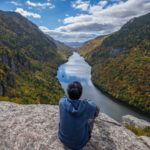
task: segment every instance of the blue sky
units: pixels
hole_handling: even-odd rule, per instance
[[[83,12],[82,11],[81,9],[75,9],[71,6],[77,1],[75,0],[49,0],[51,1],[45,0],[0,0],[0,8],[1,10],[12,11],[16,11],[16,8],[21,8],[27,11],[39,14],[42,17],[39,19],[37,19],[31,16],[27,16],[28,20],[29,19],[39,26],[45,26],[51,29],[53,29],[63,25],[63,24],[62,20],[66,18],[68,16],[74,16],[79,14]],[[44,4],[49,6],[42,7],[34,6],[33,8],[33,3],[38,5],[39,3],[44,5]],[[96,4],[100,1],[98,0],[91,0],[90,3],[92,5]],[[115,3],[116,2],[115,0],[113,1],[110,0],[109,4]],[[51,6],[52,4],[52,8]]]
[[[122,25],[134,17],[139,17],[137,16],[143,15],[150,12],[150,0],[0,0],[0,8],[1,10],[18,12],[33,22],[44,32],[56,39],[65,42],[83,42],[90,39],[94,38],[100,35],[109,34],[119,30]]]

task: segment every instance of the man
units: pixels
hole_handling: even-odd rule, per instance
[[[58,135],[61,142],[67,147],[74,150],[78,150],[84,147],[90,139],[94,121],[95,117],[97,117],[99,112],[99,110],[95,103],[93,101],[87,100],[79,100],[82,94],[82,87],[80,83],[76,81],[70,84],[69,85],[67,90],[68,96],[69,97],[64,97],[60,99],[59,104],[60,119],[59,126],[59,130]]]

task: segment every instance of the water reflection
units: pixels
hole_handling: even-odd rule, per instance
[[[66,94],[67,96],[67,94],[66,90],[69,83],[75,81],[80,81],[83,87],[83,93],[81,99],[90,99],[96,102],[96,104],[100,107],[101,111],[107,114],[116,120],[120,122],[121,121],[121,117],[124,115],[130,114],[143,119],[150,121],[150,119],[138,113],[137,113],[129,108],[117,103],[113,101],[109,98],[103,94],[97,89],[96,88],[91,81],[91,67],[87,64],[89,63],[85,62],[84,58],[82,57],[77,53],[72,53],[74,54],[70,57],[69,58],[68,62],[60,66],[57,73],[57,77],[59,80]]]
[[[88,90],[85,91],[85,89],[87,86],[91,86],[92,85],[91,78],[91,68],[85,61],[83,57],[79,57],[81,56],[77,53],[73,53],[73,55],[69,58],[68,62],[63,65],[60,66],[58,70],[57,77],[59,80],[62,86],[65,91],[66,94],[66,89],[68,84],[74,81],[78,81],[82,84],[83,88],[83,91],[82,98],[86,98],[85,96],[86,94],[84,93]]]

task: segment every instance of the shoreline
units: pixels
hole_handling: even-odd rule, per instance
[[[148,120],[150,123],[150,113],[149,113],[145,111],[143,111],[136,107],[131,105],[126,102],[121,100],[122,99],[118,99],[114,97],[106,91],[104,90],[92,80],[92,82],[94,85],[101,93],[110,98],[110,100],[112,100],[114,102],[129,108],[139,114],[144,116],[144,117],[148,118],[147,122]]]
[[[112,99],[112,101],[122,105],[123,106],[130,108],[130,109],[139,114],[144,116],[144,117],[148,118],[149,123],[150,121],[150,113],[149,113],[146,111],[144,111],[134,106],[133,106],[126,102],[121,100],[121,99],[116,98],[114,97],[106,91],[101,87],[94,82],[92,78],[92,71],[91,73],[91,80],[93,84],[101,93],[110,98],[111,101]],[[93,66],[87,59],[87,58],[82,55],[79,55],[84,58],[87,63],[91,66],[91,72],[93,67]]]

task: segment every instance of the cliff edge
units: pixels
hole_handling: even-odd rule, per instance
[[[59,115],[58,110],[58,106],[48,105],[21,105],[8,102],[0,102],[0,149],[3,150],[64,150],[63,146],[58,139],[57,135],[58,127]],[[90,141],[83,150],[141,150],[149,150],[150,146],[146,144],[143,140],[114,120],[106,115],[107,114],[100,113],[95,122],[91,140]]]

